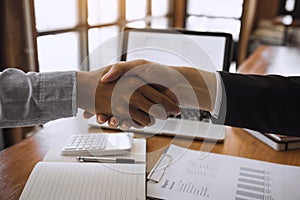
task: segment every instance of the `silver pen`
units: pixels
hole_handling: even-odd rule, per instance
[[[92,162],[109,163],[116,163],[133,164],[142,164],[146,162],[140,161],[136,161],[135,159],[131,158],[122,158],[106,157],[102,157],[84,156],[77,156],[76,159],[80,162]]]

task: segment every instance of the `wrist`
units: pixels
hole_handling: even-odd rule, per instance
[[[193,87],[192,88],[197,99],[196,98],[197,104],[191,103],[196,101],[194,100],[189,100],[187,106],[190,106],[209,111],[212,111],[214,107],[215,103],[216,95],[216,77],[215,73],[188,67],[174,67],[177,71],[185,77],[188,82],[189,85],[184,84],[183,86],[181,83],[181,91],[186,91],[186,87],[187,88]]]
[[[86,72],[78,71],[76,74],[76,79],[77,79],[76,83],[77,89],[77,107],[82,109],[91,113],[95,113],[95,96],[97,85],[99,80],[94,78],[92,72]]]

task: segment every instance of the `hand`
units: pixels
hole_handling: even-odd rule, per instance
[[[214,73],[208,72],[187,67],[173,67],[150,62],[143,60],[137,60],[128,62],[118,63],[112,66],[109,72],[104,75],[101,79],[102,82],[108,82],[116,80],[121,76],[137,76],[146,82],[150,84],[173,100],[179,99],[179,103],[184,106],[189,106],[206,110],[212,110],[215,98],[216,82]],[[97,118],[99,123],[103,123],[108,120],[111,127],[117,127],[118,118],[108,118],[104,115],[98,115]],[[122,126],[122,122],[118,124]]]
[[[177,103],[178,101],[174,93],[170,91],[170,87],[171,88],[175,89],[178,82],[176,77],[176,73],[171,75],[173,70],[169,69],[165,65],[163,69],[161,65],[143,60],[139,60],[131,62],[126,62],[118,63],[112,66],[109,66],[111,70],[102,77],[101,82],[109,82],[117,80],[120,76],[135,76],[142,77],[146,83],[151,84],[157,88],[161,92]],[[125,130],[131,127],[133,124],[125,120],[122,121],[116,117],[110,118],[103,114],[101,115],[97,115],[97,120],[100,124],[108,121],[108,125],[111,127],[116,127],[120,126],[121,128]],[[166,109],[168,105],[160,103],[160,104],[165,105]]]
[[[132,76],[122,77],[117,81],[106,83],[100,82],[99,80],[105,69],[101,69],[91,72],[77,72],[78,98],[78,107],[82,108],[90,113],[103,114],[107,117],[116,117],[120,120],[124,119],[128,122],[130,122],[130,126],[142,127],[153,124],[156,118],[165,119],[166,115],[160,107],[154,105],[157,103],[163,105],[167,112],[174,113],[179,113],[179,108],[177,104],[166,96],[154,89],[149,85],[145,84],[140,78]],[[85,117],[89,117],[89,113],[85,112]],[[132,121],[128,120],[132,118]]]

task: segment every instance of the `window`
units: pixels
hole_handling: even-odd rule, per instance
[[[43,72],[48,71],[77,70],[86,57],[96,49],[101,44],[110,38],[117,35],[123,29],[124,25],[138,27],[144,27],[146,26],[158,28],[165,28],[170,26],[170,0],[62,0],[34,0],[34,12],[37,36],[36,38],[39,70]],[[92,62],[82,70],[91,70],[96,66],[91,67],[93,63]],[[117,55],[118,49],[117,43],[114,54]]]
[[[223,32],[231,33],[234,41],[234,50],[233,61],[236,61],[238,58],[238,44],[240,35],[241,25],[241,19],[242,17],[244,0],[187,0],[186,19],[185,28],[198,31],[202,31]],[[236,63],[232,61],[232,65],[229,70],[235,71],[236,67]]]
[[[243,0],[187,0],[187,11],[186,28],[195,30],[204,31],[224,31],[232,34],[235,41],[238,41],[240,32],[241,24],[241,20],[243,8]]]

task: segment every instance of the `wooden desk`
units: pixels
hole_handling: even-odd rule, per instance
[[[69,134],[72,129],[76,128],[74,121],[74,119],[62,119],[46,124],[43,130],[37,134],[5,150],[0,153],[0,199],[18,199],[31,172],[36,163],[41,160],[49,148],[50,144],[60,139],[63,134]],[[147,170],[149,171],[155,163],[164,149],[171,143],[194,149],[229,155],[237,156],[278,163],[300,166],[300,150],[294,150],[283,152],[277,152],[251,136],[241,129],[226,127],[226,138],[224,142],[216,144],[212,143],[204,143],[200,141],[196,141],[181,139],[174,139],[169,137],[157,136],[152,136],[139,134],[138,137],[147,137]],[[261,67],[256,66],[255,59],[259,60],[259,52],[263,52],[265,47],[261,48],[243,64],[241,70],[244,74],[249,72],[253,73],[257,70],[258,73],[263,73]],[[265,65],[263,61],[260,65]],[[248,66],[254,66],[253,69]]]
[[[239,73],[252,74],[278,74],[288,76],[292,76],[296,75],[300,76],[299,57],[300,59],[300,47],[275,46],[260,46],[255,52],[239,66],[238,71]]]

